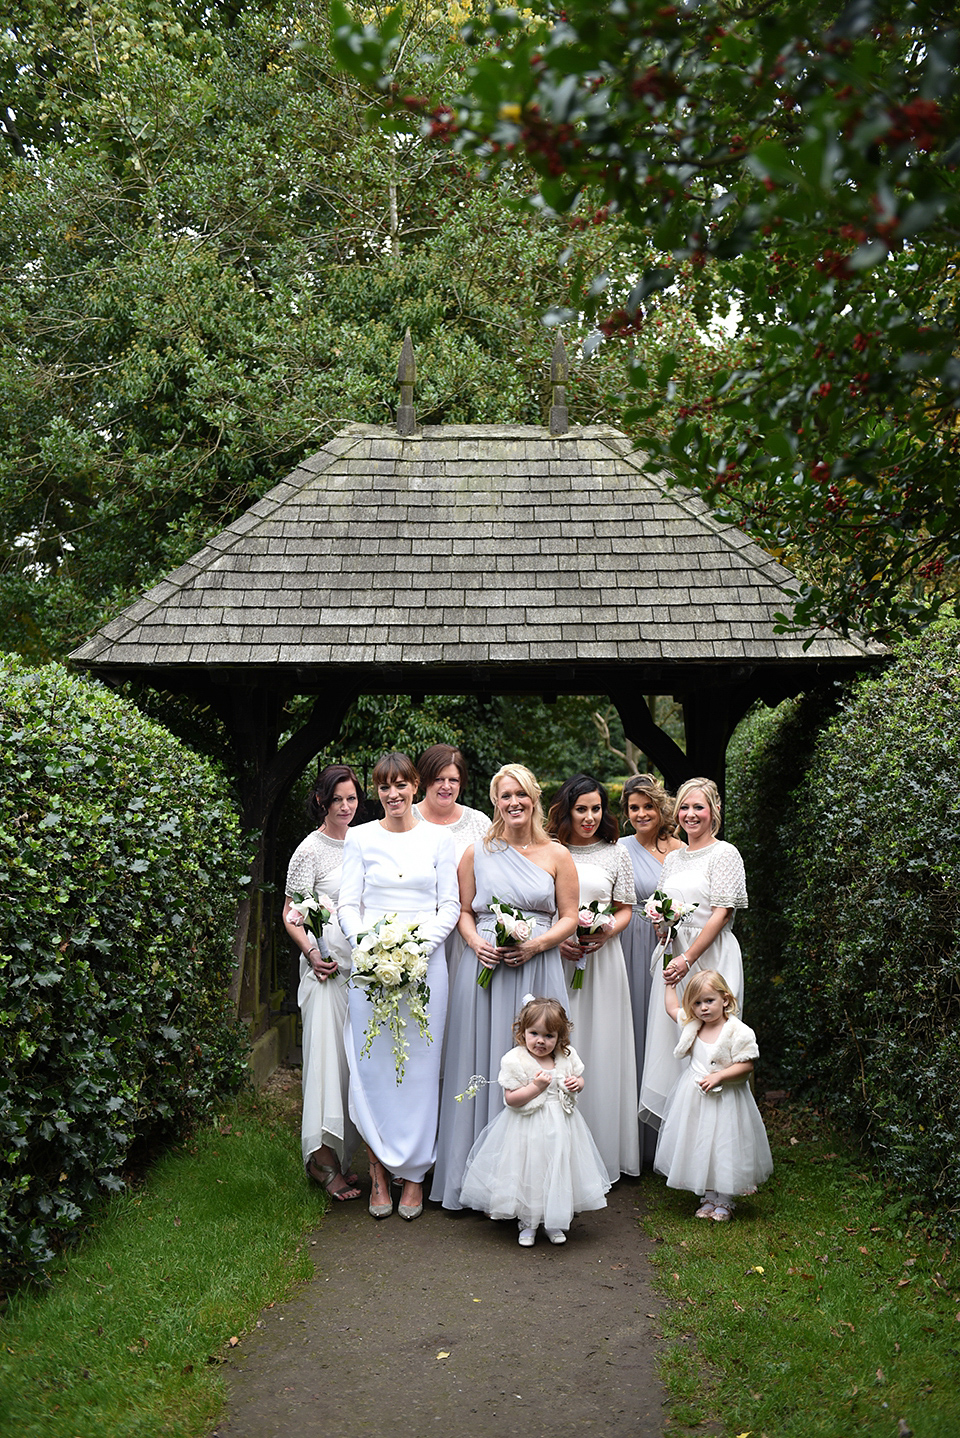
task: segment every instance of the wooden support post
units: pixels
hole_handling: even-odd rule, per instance
[[[338,735],[346,712],[357,691],[345,688],[333,703],[327,694],[318,697],[308,719],[279,750],[277,746],[282,724],[283,696],[276,688],[263,684],[255,686],[215,686],[211,699],[228,730],[245,775],[241,787],[244,827],[255,839],[249,896],[241,903],[235,938],[237,969],[229,994],[237,1012],[252,1015],[257,1029],[267,1022],[275,961],[272,905],[264,903],[263,885],[274,872],[277,824],[283,800],[312,757]]]
[[[617,711],[624,729],[625,737],[632,741],[653,761],[663,774],[667,788],[673,789],[694,771],[690,769],[687,755],[655,722],[641,688],[611,690],[609,696]]]

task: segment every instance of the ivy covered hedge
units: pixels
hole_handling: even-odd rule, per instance
[[[0,1260],[9,1270],[36,1275],[52,1255],[54,1243],[80,1224],[99,1195],[119,1187],[132,1147],[209,1110],[220,1094],[238,1090],[245,1074],[245,1036],[224,1005],[232,968],[231,935],[246,866],[237,813],[217,770],[109,690],[53,666],[35,670],[8,656],[0,658]]]
[[[751,912],[742,929],[747,970],[747,1019],[758,1028],[764,1061],[792,1091],[820,1103],[862,1135],[885,1177],[937,1211],[946,1226],[960,1232],[960,623],[950,619],[903,646],[884,673],[854,685],[825,725],[813,700],[790,701],[771,715],[756,714],[739,730],[728,764],[728,836],[745,852]]]

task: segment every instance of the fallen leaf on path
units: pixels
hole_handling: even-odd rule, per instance
[[[451,1352],[447,1351],[440,1351],[437,1355],[437,1361],[444,1359],[449,1358]]]
[[[240,1340],[238,1336],[231,1336],[229,1342],[229,1346],[233,1347],[238,1346]]]

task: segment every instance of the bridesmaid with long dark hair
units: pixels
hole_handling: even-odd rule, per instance
[[[567,847],[578,871],[580,909],[594,903],[611,909],[608,926],[578,940],[575,935],[561,943],[561,954],[567,962],[568,1009],[578,1051],[592,1079],[578,1104],[592,1133],[612,1184],[623,1174],[637,1175],[640,1169],[637,1112],[638,1085],[627,975],[619,935],[630,922],[635,894],[632,867],[618,843],[619,826],[610,810],[606,789],[592,775],[578,774],[563,783],[549,811],[547,831]],[[576,987],[574,975],[582,962],[582,986]]]

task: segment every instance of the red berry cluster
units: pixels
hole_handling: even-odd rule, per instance
[[[619,309],[611,313],[598,327],[605,337],[609,339],[615,335],[623,337],[633,334],[637,334],[642,330],[643,312],[638,308],[632,318],[625,309]]]
[[[451,107],[446,105],[440,105],[431,112],[431,121],[428,133],[431,138],[443,140],[449,139],[457,130],[456,118],[455,113]]]
[[[548,173],[555,178],[565,174],[566,166],[562,148],[577,149],[579,145],[574,127],[566,122],[556,126],[541,119],[537,106],[531,106],[525,114],[525,122],[522,133],[523,142],[529,156],[534,159],[539,156]]]
[[[891,110],[892,126],[881,137],[882,141],[892,145],[912,143],[917,150],[928,152],[935,148],[944,122],[944,117],[938,102],[917,98],[902,106],[896,106]]]
[[[848,256],[830,247],[826,247],[822,255],[815,263],[815,268],[819,271],[837,279],[850,279],[850,273],[847,262]]]

